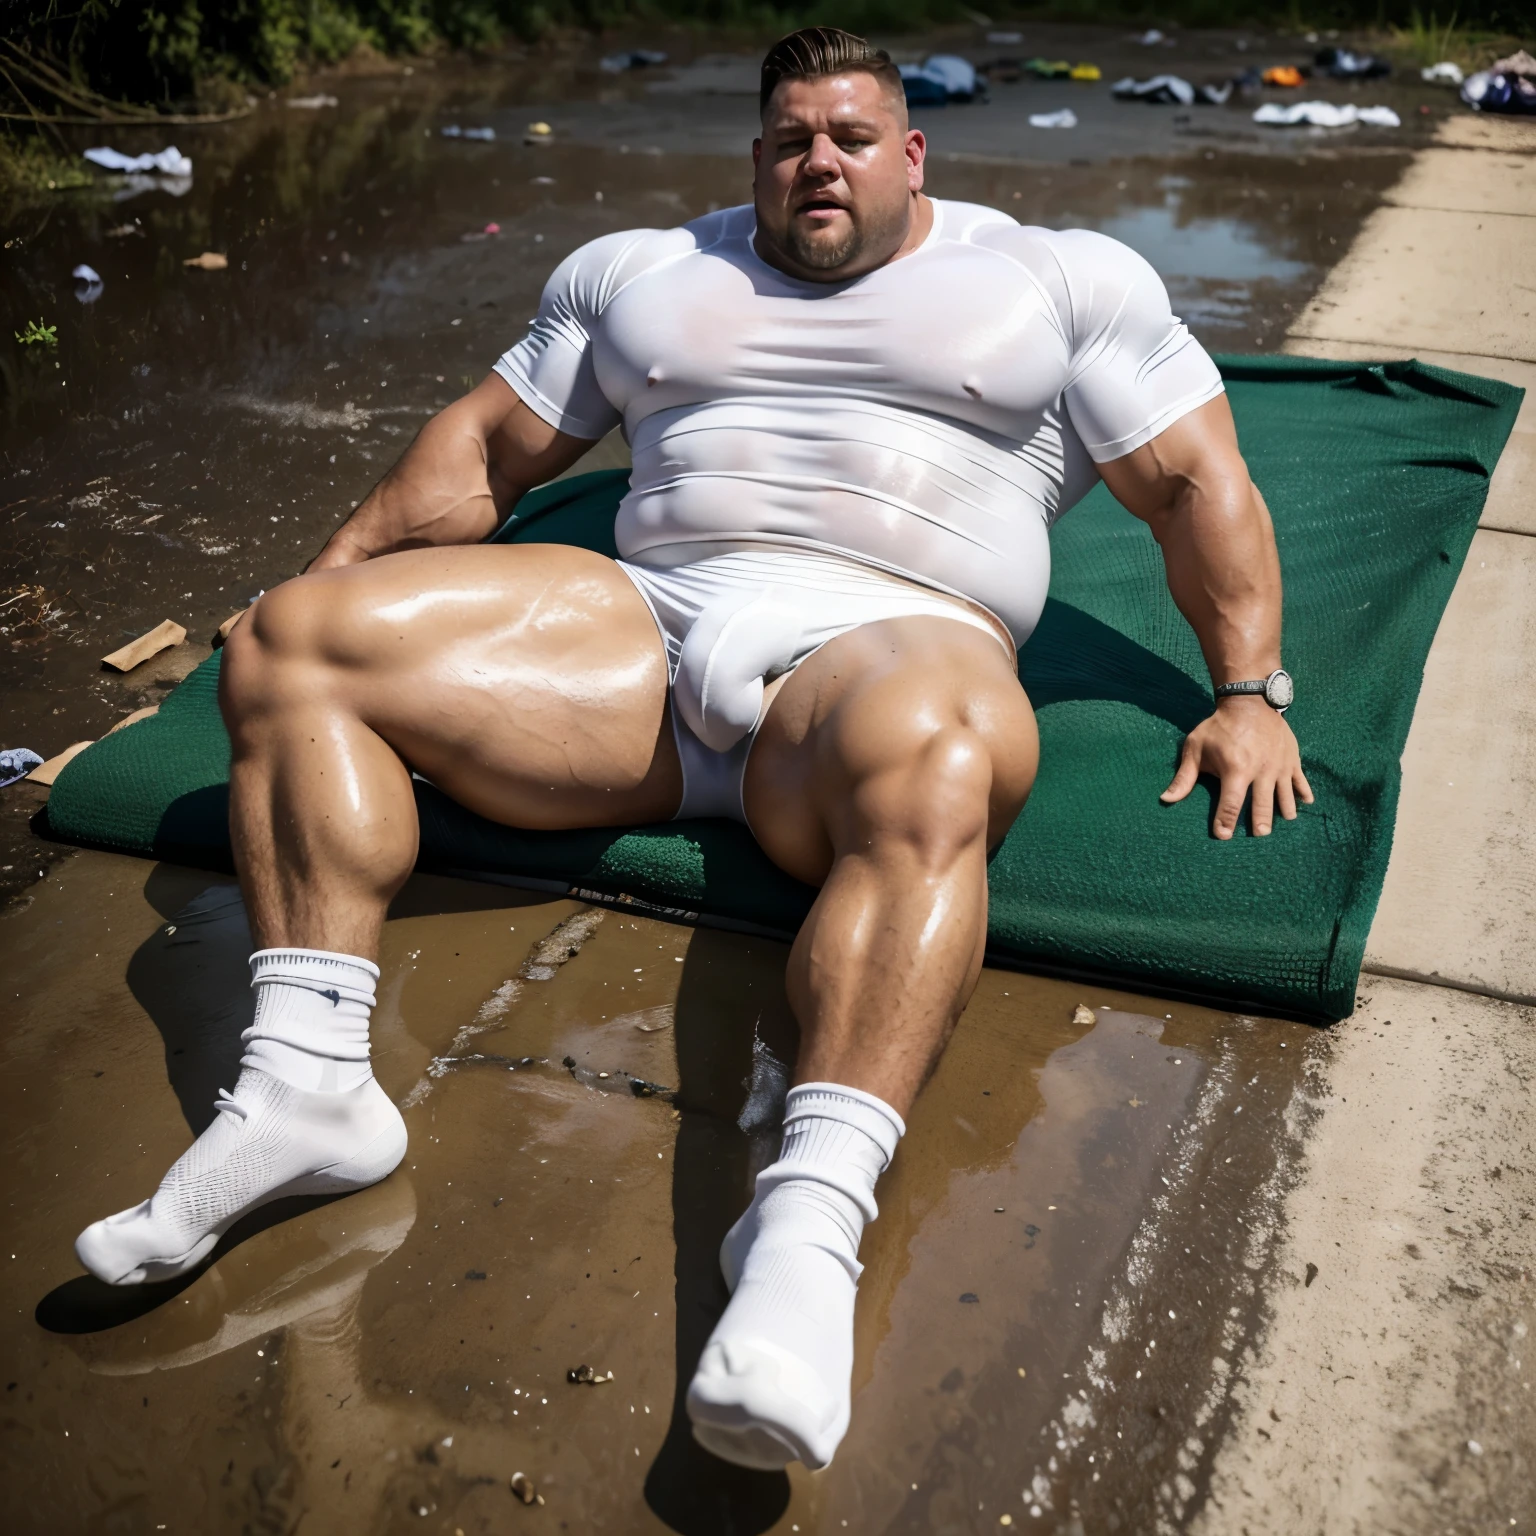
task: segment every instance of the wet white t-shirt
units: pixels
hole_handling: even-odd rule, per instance
[[[935,199],[933,230],[919,249],[862,277],[834,285],[799,281],[766,264],[754,251],[755,211],[748,205],[708,215],[676,229],[613,233],[579,248],[552,274],[531,330],[495,367],[530,408],[559,431],[594,440],[622,424],[635,467],[615,525],[620,555],[642,564],[671,564],[746,545],[806,545],[842,553],[984,604],[1022,644],[1039,617],[1049,581],[1048,526],[1097,482],[1096,464],[1123,456],[1223,390],[1215,364],[1176,317],[1157,273],[1131,249],[1097,233],[1022,227],[1000,211]]]

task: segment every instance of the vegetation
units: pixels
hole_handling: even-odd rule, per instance
[[[34,321],[28,320],[23,331],[14,333],[17,343],[23,346],[31,346],[40,345],[51,350],[58,345],[57,326],[47,325],[42,321]]]
[[[884,33],[976,17],[978,8],[961,0],[570,0],[9,0],[6,38],[0,41],[0,94],[10,120],[44,117],[123,121],[132,110],[227,112],[243,102],[245,87],[282,85],[303,69],[335,63],[363,47],[397,55],[443,48],[488,48],[509,40],[532,41],[556,28],[601,29],[678,23],[768,29],[816,20]],[[1528,31],[1536,17],[1536,0],[1457,0],[1457,13],[1444,22],[1423,14],[1413,0],[1287,0],[1284,8],[1258,0],[1061,0],[1040,4],[980,0],[996,20],[1046,19],[1191,25],[1282,24],[1294,29],[1351,26],[1387,30],[1403,50],[1425,60],[1475,52],[1480,35]]]

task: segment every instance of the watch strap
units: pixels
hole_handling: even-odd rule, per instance
[[[1268,679],[1257,679],[1214,685],[1214,696],[1218,699],[1231,696],[1248,695],[1265,695],[1268,685]]]

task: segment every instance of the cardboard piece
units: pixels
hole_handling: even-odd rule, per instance
[[[181,644],[186,639],[186,629],[167,619],[155,628],[116,651],[102,658],[102,664],[120,672],[127,672],[165,649]]]

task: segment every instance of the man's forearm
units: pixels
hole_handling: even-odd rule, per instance
[[[1214,685],[1264,677],[1281,665],[1281,575],[1270,517],[1260,494],[1245,474],[1218,482],[1187,485],[1165,517],[1157,519],[1153,527],[1162,548],[1171,595],[1197,635]]]
[[[398,464],[386,475],[331,538],[310,569],[357,563],[385,553],[414,548],[476,542],[493,532],[501,517],[489,475],[486,436],[468,402],[463,400],[429,421]],[[502,489],[509,505],[523,489],[509,486]]]

